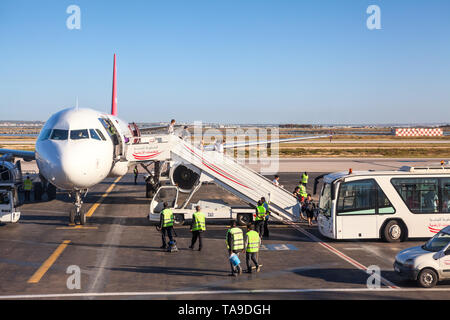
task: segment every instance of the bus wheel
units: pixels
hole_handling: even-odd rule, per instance
[[[419,285],[420,286],[426,288],[430,288],[434,287],[437,283],[438,281],[438,277],[437,273],[434,270],[426,268],[428,269],[423,269],[419,274],[417,281]]]
[[[390,220],[385,226],[382,234],[383,238],[384,241],[389,242],[399,242],[402,240],[404,231],[402,225],[396,220]]]

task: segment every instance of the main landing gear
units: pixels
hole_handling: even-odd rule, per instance
[[[80,225],[85,225],[86,223],[86,212],[84,208],[82,206],[83,202],[82,201],[81,191],[77,190],[71,194],[75,197],[74,205],[71,209],[69,215],[69,222],[70,224],[74,224],[78,221]]]

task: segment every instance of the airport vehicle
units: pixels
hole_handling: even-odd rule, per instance
[[[16,210],[17,201],[14,200],[17,199],[15,185],[14,183],[0,183],[0,223],[13,223],[17,222],[20,218],[20,212]]]
[[[321,234],[331,239],[382,239],[388,242],[405,241],[408,237],[415,238],[428,238],[450,224],[450,166],[443,166],[415,167],[405,166],[396,171],[379,171],[339,172],[321,176],[316,178],[314,190],[319,180],[324,179],[319,201],[318,227]]]
[[[0,149],[0,153],[12,158],[21,158],[25,160],[36,160],[40,176],[53,185],[71,194],[75,204],[69,214],[69,221],[73,223],[78,220],[81,225],[86,223],[85,211],[82,205],[82,199],[88,189],[102,181],[107,177],[119,177],[125,175],[131,166],[140,163],[153,176],[152,183],[156,191],[159,186],[160,169],[165,162],[169,162],[172,185],[178,186],[182,192],[190,192],[202,174],[211,178],[221,185],[234,186],[230,188],[237,195],[254,206],[261,196],[272,196],[273,210],[290,219],[299,212],[298,204],[288,191],[273,186],[269,181],[257,173],[248,169],[226,156],[217,156],[219,152],[211,150],[208,145],[202,150],[172,134],[158,134],[140,135],[144,131],[152,132],[161,128],[150,128],[139,130],[134,123],[128,124],[117,117],[116,58],[114,54],[113,88],[111,114],[102,113],[94,110],[75,107],[62,110],[51,116],[42,129],[35,145],[35,152],[6,149]],[[263,144],[268,144],[324,137],[327,136],[302,137],[261,141],[248,141],[223,145],[223,149]],[[154,165],[153,173],[147,168],[150,164]],[[240,178],[235,178],[238,173]]]
[[[150,204],[149,220],[155,222],[160,222],[160,214],[163,209],[164,202],[167,202],[172,209],[174,216],[174,223],[179,225],[184,223],[187,220],[191,220],[195,211],[196,206],[200,206],[205,214],[207,219],[235,219],[241,225],[245,225],[249,223],[253,220],[254,209],[246,207],[234,207],[220,201],[207,201],[201,200],[196,203],[189,203],[190,200],[195,192],[191,192],[188,197],[184,200],[182,204],[178,205],[179,193],[179,188],[176,186],[161,186],[155,194]]]
[[[436,285],[438,281],[450,279],[450,226],[443,229],[423,245],[410,248],[403,250],[396,255],[394,266],[394,269],[399,275],[408,279],[417,281],[418,285],[426,288],[430,288]]]

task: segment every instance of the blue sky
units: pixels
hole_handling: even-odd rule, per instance
[[[118,1],[82,0],[36,1],[2,0],[0,4],[0,119],[45,120],[53,113],[64,107],[73,106],[78,95],[80,106],[105,111],[110,110],[113,53],[118,55],[118,100],[119,116],[129,121],[163,121],[174,118],[184,121],[239,123],[390,123],[450,122],[450,1],[446,0],[370,0],[310,0],[198,0]],[[81,8],[81,30],[70,30],[66,28],[67,8],[72,3]],[[381,30],[367,30],[367,7],[373,3],[381,8]]]

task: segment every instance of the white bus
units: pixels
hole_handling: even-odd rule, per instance
[[[321,176],[316,178],[314,189],[316,189],[319,180],[323,178],[323,184],[319,201],[318,226],[321,234],[331,239],[382,239],[388,242],[404,241],[408,238],[430,238],[442,229],[450,224],[450,167],[438,166],[440,167],[403,167],[397,171],[339,172]]]

